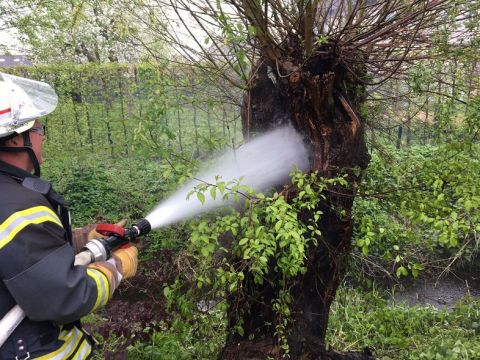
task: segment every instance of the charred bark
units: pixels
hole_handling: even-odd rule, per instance
[[[291,306],[292,319],[288,339],[291,359],[369,359],[369,351],[357,354],[343,354],[325,351],[325,343],[330,307],[345,268],[346,261],[351,250],[352,224],[351,211],[359,177],[355,173],[354,168],[365,169],[369,161],[364,135],[364,125],[357,108],[364,100],[364,89],[336,59],[332,51],[328,57],[323,50],[301,66],[291,58],[283,59],[280,63],[272,64],[265,60],[259,62],[251,72],[251,88],[245,94],[242,115],[243,133],[246,139],[255,134],[289,123],[303,136],[310,149],[311,171],[318,171],[319,176],[330,178],[346,174],[350,186],[328,190],[325,194],[326,199],[320,206],[323,214],[318,223],[322,235],[318,240],[318,245],[308,249],[307,270],[306,274],[294,280],[289,286],[293,302]],[[281,350],[275,335],[276,316],[272,308],[272,300],[279,296],[277,285],[280,281],[272,271],[263,285],[254,284],[253,279],[246,277],[243,286],[244,293],[230,296],[228,317],[230,330],[237,324],[243,324],[244,336],[232,332],[221,355],[221,359],[264,359],[268,357],[281,358]],[[303,221],[309,221],[310,215],[306,213],[301,216]]]

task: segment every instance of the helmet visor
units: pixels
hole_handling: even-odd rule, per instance
[[[20,124],[51,113],[56,107],[58,103],[58,98],[53,88],[47,83],[20,77],[8,74],[0,73],[1,79],[7,83],[13,84],[12,91],[17,87],[20,88],[20,92],[24,91],[23,95],[11,93],[15,97],[19,96],[23,98],[24,94],[28,97],[28,101],[24,102],[28,105],[16,109],[12,109],[14,112],[13,117]],[[18,98],[16,99],[12,99],[15,104],[18,100]]]

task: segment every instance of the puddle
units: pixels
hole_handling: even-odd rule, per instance
[[[409,283],[402,286],[404,288],[397,288],[394,293],[394,304],[405,304],[409,306],[415,306],[430,305],[436,308],[452,308],[457,301],[467,296],[476,297],[480,297],[480,282],[478,279],[474,280],[464,280],[456,278],[426,279],[416,279]]]

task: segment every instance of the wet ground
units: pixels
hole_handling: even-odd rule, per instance
[[[480,279],[468,277],[459,278],[455,277],[439,278],[428,278],[416,279],[410,282],[396,288],[393,295],[395,304],[405,304],[411,306],[420,305],[431,305],[437,308],[450,308],[459,300],[467,296],[476,297],[480,297]]]

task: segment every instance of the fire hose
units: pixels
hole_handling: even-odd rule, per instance
[[[82,250],[75,257],[74,265],[87,265],[93,262],[109,260],[114,249],[130,242],[138,237],[146,234],[151,231],[151,226],[147,219],[141,219],[130,227],[126,228],[117,225],[109,224],[99,224],[96,228],[97,232],[105,236],[105,238],[94,239],[89,241]],[[15,305],[0,321],[0,348],[26,316],[26,315],[19,305]]]

